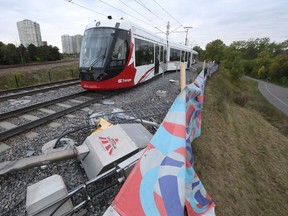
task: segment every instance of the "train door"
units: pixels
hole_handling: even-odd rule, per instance
[[[155,44],[155,62],[154,75],[160,74],[159,73],[159,68],[160,58],[159,45],[157,44]]]
[[[191,64],[191,51],[190,53],[189,51],[188,56],[187,68],[190,68]]]

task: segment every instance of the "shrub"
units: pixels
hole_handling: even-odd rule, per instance
[[[247,104],[249,97],[247,93],[243,92],[236,94],[235,99],[234,97],[234,102],[242,107],[245,107],[246,103]]]

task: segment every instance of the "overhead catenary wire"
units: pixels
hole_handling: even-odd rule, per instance
[[[108,4],[108,3],[101,0],[97,0],[104,4],[118,11],[120,11],[120,12],[125,14],[131,17],[133,17],[133,18],[145,23],[149,25],[151,24],[149,23],[147,23],[147,22],[140,19],[132,15],[131,15],[124,11],[118,8],[113,6],[114,5]]]
[[[152,0],[164,11],[173,19],[180,25],[183,26],[179,21],[166,10],[155,0]]]
[[[121,0],[117,0],[119,1],[126,6],[134,11],[138,14],[146,19],[150,22],[153,23],[150,19],[146,18],[143,14],[140,13],[130,6]]]
[[[143,17],[147,20],[153,24],[154,24],[153,21],[147,18],[142,14],[137,11],[135,11],[136,10],[121,0],[118,0],[129,8],[131,9]],[[154,26],[154,27],[162,33],[167,34],[165,32],[158,27]]]
[[[134,0],[134,1],[147,10],[152,14],[163,21],[163,22],[167,23],[164,19],[156,14],[152,11],[140,0]]]
[[[151,26],[151,23],[153,23],[152,21],[146,18],[150,22],[152,22],[150,23],[149,23],[140,19],[139,18],[129,14],[124,11],[117,8],[103,1],[99,0],[101,3],[105,4],[110,7],[111,7],[116,10],[120,11],[120,12],[125,14],[146,24]],[[96,13],[106,17],[108,16],[102,13],[89,8],[82,5],[78,4],[74,2],[72,1],[74,0],[64,0],[66,1],[73,4],[78,6],[80,7]],[[153,25],[154,28],[160,31],[165,34],[165,32],[158,27]]]
[[[102,13],[89,8],[82,5],[78,4],[74,2],[72,1],[74,0],[64,0],[75,5],[79,6],[80,7],[88,10],[96,13],[106,17],[108,15],[106,15]]]
[[[129,14],[128,13],[113,6],[101,0],[97,0],[100,1],[102,3],[107,5],[108,6],[112,7],[112,8],[121,12],[142,22],[148,24],[146,25],[151,25],[151,24],[147,22],[142,20],[143,19],[139,19],[139,18]],[[155,26],[152,26],[155,28],[160,31],[164,33],[164,31],[162,31],[159,27]],[[149,20],[152,24],[153,22]]]
[[[149,23],[143,20],[138,18],[138,17],[132,15],[108,3],[101,0],[98,0],[102,3],[110,7],[111,7],[116,10],[133,18],[146,24],[151,26],[151,23],[154,24],[151,20],[145,17],[145,16],[138,12],[135,13],[137,13],[147,20],[149,21]],[[87,7],[74,2],[72,1],[74,0],[64,0],[66,1],[73,4],[78,6],[80,7],[96,13],[106,17],[107,15],[103,13],[96,11]],[[159,18],[166,23],[163,19],[154,13],[140,0],[136,1],[137,0],[133,0],[143,7]],[[166,32],[165,32],[158,27],[154,25],[152,25],[154,28],[158,30],[162,33],[166,35]],[[118,1],[122,2],[125,5],[131,9],[132,9],[135,11],[131,6],[129,6],[121,0]],[[180,26],[175,29],[175,30],[181,27],[182,26]]]

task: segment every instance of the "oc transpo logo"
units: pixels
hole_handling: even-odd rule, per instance
[[[131,79],[118,79],[118,83],[124,83],[131,82],[133,80]]]
[[[116,145],[119,139],[107,137],[99,137],[100,140],[104,149],[108,152],[109,155],[112,155],[113,151],[113,150],[117,148]]]

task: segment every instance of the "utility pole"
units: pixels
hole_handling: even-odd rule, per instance
[[[170,22],[168,21],[166,31],[166,35],[167,45],[168,47],[169,36],[170,26]]]
[[[170,23],[168,20],[166,32],[167,47],[166,56],[165,57],[168,62],[168,56],[170,56],[169,40],[170,28]]]
[[[188,31],[194,27],[189,26],[187,27],[182,27],[186,30],[186,34],[185,45],[188,45]]]

